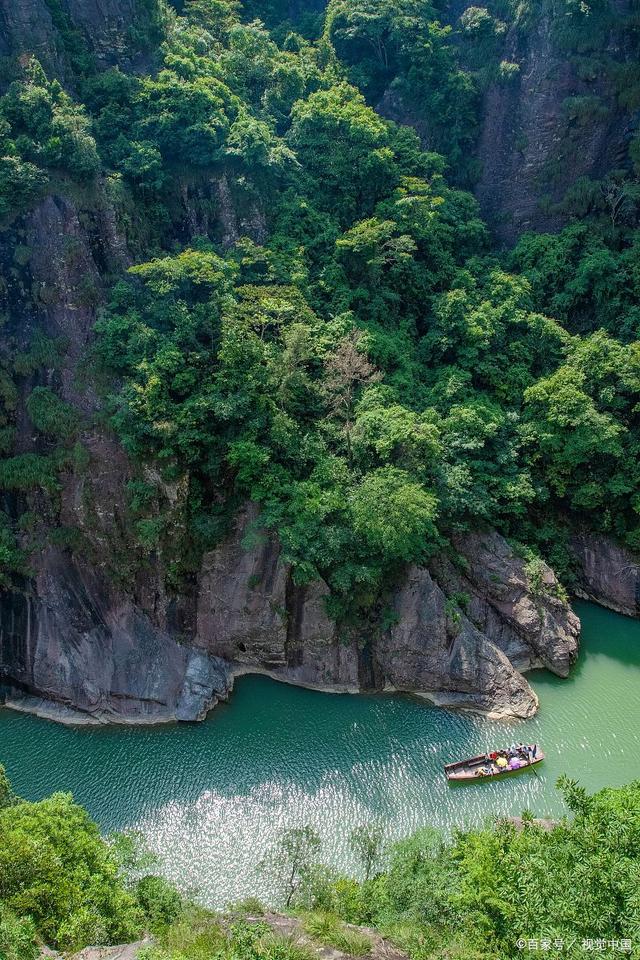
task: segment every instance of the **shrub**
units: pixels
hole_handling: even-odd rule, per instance
[[[20,917],[30,917],[37,933],[48,945],[76,951],[91,942],[117,943],[135,939],[141,934],[143,915],[132,895],[125,889],[114,858],[86,811],[74,803],[69,795],[57,794],[37,803],[20,802],[0,809],[0,901]]]
[[[150,929],[155,932],[164,929],[176,921],[183,909],[182,899],[174,887],[163,878],[158,876],[149,875],[140,879],[135,886],[135,895],[147,919]]]
[[[0,461],[0,489],[12,491],[27,491],[39,488],[46,492],[55,492],[59,487],[56,475],[54,462],[52,458],[32,453],[25,453]]]
[[[35,926],[30,918],[19,918],[4,905],[0,901],[0,957],[4,960],[36,960],[40,952],[36,940],[36,933]]]
[[[333,947],[338,950],[351,956],[362,956],[370,953],[372,946],[371,939],[362,932],[348,927],[335,916],[328,913],[314,912],[303,917],[303,925],[305,930],[311,937],[324,945]]]
[[[29,416],[34,426],[42,432],[59,440],[67,441],[71,439],[78,428],[79,422],[79,414],[76,409],[58,397],[48,387],[36,387],[28,397],[26,405]]]

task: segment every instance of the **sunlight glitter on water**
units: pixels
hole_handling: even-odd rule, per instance
[[[35,799],[57,790],[71,790],[105,829],[138,828],[159,856],[163,871],[184,889],[194,891],[207,903],[219,906],[253,893],[269,898],[271,878],[258,870],[259,862],[288,826],[310,823],[323,838],[322,860],[343,870],[353,870],[347,835],[356,824],[379,819],[391,840],[427,824],[445,829],[475,824],[494,814],[520,814],[525,807],[540,815],[562,815],[564,808],[553,783],[565,771],[591,790],[640,778],[640,624],[587,605],[578,605],[583,621],[583,654],[569,681],[539,671],[529,677],[540,698],[540,713],[530,721],[508,724],[434,708],[417,699],[386,696],[333,696],[281,685],[262,677],[241,677],[229,704],[217,708],[204,724],[143,728],[66,728],[30,717],[0,710],[0,756],[21,795]],[[515,739],[541,742],[548,757],[535,774],[532,770],[499,782],[450,787],[444,779],[441,764]]]

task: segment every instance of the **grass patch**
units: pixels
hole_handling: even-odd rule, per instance
[[[362,956],[370,953],[372,948],[372,941],[366,934],[348,927],[332,914],[323,912],[314,912],[306,915],[303,919],[303,927],[306,933],[314,939],[323,944],[334,948],[352,956]]]
[[[144,948],[139,954],[139,960],[315,960],[314,952],[294,939],[276,935],[265,922],[251,923],[239,920],[227,926],[219,915],[195,906],[189,906],[183,915],[160,935],[155,945]]]
[[[237,902],[230,904],[227,911],[232,915],[236,915],[262,917],[266,912],[264,904],[256,897],[251,896]]]

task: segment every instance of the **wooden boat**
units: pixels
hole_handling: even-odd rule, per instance
[[[507,775],[512,775],[537,765],[545,758],[545,754],[538,748],[535,758],[530,761],[523,762],[521,766],[515,769],[505,768],[498,768],[494,762],[488,761],[486,754],[455,762],[444,766],[444,771],[448,781],[452,782],[471,781],[487,781]],[[481,773],[482,768],[491,767],[491,773]]]

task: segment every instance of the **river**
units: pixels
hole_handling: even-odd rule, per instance
[[[106,830],[137,828],[156,852],[166,875],[213,907],[253,894],[269,897],[269,879],[256,866],[287,826],[309,823],[322,835],[324,861],[346,870],[353,869],[347,839],[353,825],[378,819],[391,839],[428,824],[446,829],[480,822],[493,814],[518,814],[527,807],[537,815],[561,815],[565,809],[553,785],[563,771],[591,790],[640,778],[640,624],[587,604],[575,605],[583,624],[582,653],[570,679],[562,681],[542,671],[528,675],[540,699],[540,711],[532,720],[509,724],[436,708],[409,697],[330,695],[286,686],[262,677],[240,677],[229,703],[217,707],[203,724],[154,727],[65,727],[30,716],[0,709],[0,756],[19,794],[35,800],[57,790],[71,791]],[[448,787],[441,764],[515,739],[540,742],[548,757],[539,768],[499,782]]]

